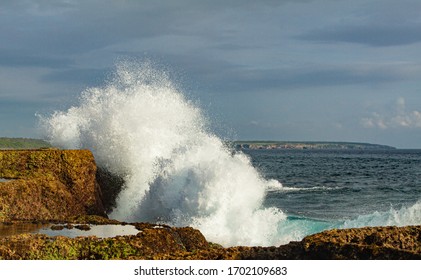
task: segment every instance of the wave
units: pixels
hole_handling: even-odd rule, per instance
[[[337,228],[341,229],[352,228],[360,228],[370,226],[396,226],[421,225],[421,201],[418,202],[410,206],[404,206],[398,209],[392,207],[387,211],[378,211],[368,214],[361,215],[356,218],[343,221],[339,220],[327,220],[296,216],[288,216],[287,219],[280,221],[278,227],[279,239],[282,245],[292,241],[299,241],[309,235],[321,232],[325,230],[333,229]]]
[[[41,118],[42,125],[50,142],[54,145],[65,148],[87,148],[93,151],[97,162],[111,172],[124,178],[125,184],[117,200],[117,206],[109,216],[113,218],[126,221],[142,221],[161,222],[176,226],[192,226],[198,228],[209,240],[226,246],[237,245],[271,245],[279,243],[277,224],[286,218],[285,214],[277,208],[264,208],[262,205],[266,192],[267,181],[252,167],[249,157],[240,152],[234,153],[226,147],[223,141],[207,130],[208,121],[199,108],[183,94],[165,72],[149,62],[142,63],[125,61],[117,65],[114,77],[102,87],[88,88],[81,94],[79,104],[64,111],[56,111],[50,116]]]
[[[421,200],[410,206],[402,206],[399,210],[392,207],[387,211],[376,211],[373,213],[361,215],[354,219],[345,221],[342,226],[343,228],[347,228],[371,226],[398,226],[417,225],[421,225]]]
[[[191,226],[199,229],[208,240],[226,246],[245,245],[258,246],[280,245],[326,229],[372,226],[421,224],[421,202],[397,210],[393,208],[385,212],[376,212],[345,221],[326,221],[300,217],[289,217],[278,208],[265,208],[263,204],[266,194],[271,191],[282,192],[336,191],[339,187],[318,186],[307,188],[283,186],[278,180],[265,180],[252,165],[248,156],[240,152],[234,152],[226,146],[222,140],[208,130],[208,121],[199,107],[189,100],[165,72],[148,62],[142,63],[125,61],[118,64],[114,76],[102,87],[87,88],[80,96],[79,104],[64,111],[57,111],[46,117],[41,117],[41,123],[49,141],[55,146],[66,148],[87,148],[93,152],[98,165],[123,178],[125,183],[117,199],[117,205],[109,217],[124,221],[141,221],[160,222],[175,226]]]
[[[337,190],[344,189],[344,187],[338,187],[340,186],[334,187],[319,186],[309,187],[295,187],[285,186],[280,182],[276,180],[272,179],[268,180],[267,185],[266,187],[267,191],[276,192],[305,192],[320,191],[324,191]]]

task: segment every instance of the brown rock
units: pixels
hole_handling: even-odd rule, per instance
[[[101,192],[95,176],[97,168],[92,153],[87,150],[65,150],[48,149],[44,150],[0,150],[0,178],[14,179],[0,183],[0,221],[21,220],[61,220],[72,216],[92,214],[105,216],[101,200]]]
[[[309,236],[303,239],[301,243],[305,252],[303,258],[314,259],[421,259],[421,226],[408,226],[404,227],[373,227],[346,229],[336,229]]]
[[[243,246],[224,248],[216,244],[208,243],[199,230],[191,228],[174,228],[166,226],[159,226],[152,224],[142,223],[133,225],[143,230],[138,234],[130,236],[118,236],[113,238],[81,237],[73,238],[61,237],[50,237],[38,234],[23,234],[0,238],[0,259],[164,259],[195,259],[199,260],[236,259],[246,259],[250,260],[259,259],[288,259],[292,260],[313,259],[421,259],[421,226],[393,227],[380,227],[356,229],[334,230],[324,232],[309,236],[300,241],[277,247],[247,247]]]

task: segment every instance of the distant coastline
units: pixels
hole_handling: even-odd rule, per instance
[[[51,146],[49,143],[43,140],[38,139],[26,138],[16,138],[0,137],[0,149],[4,150],[13,149],[33,149],[50,148]]]
[[[237,149],[249,149],[254,150],[263,149],[267,150],[274,149],[298,149],[302,150],[307,149],[341,149],[364,150],[393,150],[397,148],[391,146],[385,145],[354,142],[340,142],[318,141],[287,141],[253,140],[251,141],[241,140],[229,142],[230,144]],[[0,149],[28,149],[51,148],[51,145],[47,142],[41,139],[25,138],[18,138],[0,137]]]
[[[317,142],[309,141],[234,141],[233,144],[236,149],[266,150],[275,149],[298,149],[302,150],[307,149],[332,149],[373,150],[392,150],[397,148],[391,146],[376,144],[365,143],[351,142],[327,142],[321,141]]]

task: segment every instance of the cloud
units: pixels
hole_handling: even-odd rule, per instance
[[[296,37],[303,40],[320,42],[325,43],[333,43],[337,42],[354,43],[378,47],[382,47],[406,45],[421,42],[421,31],[420,33],[421,26],[419,23],[414,25],[360,25],[340,26],[330,27],[308,31]]]
[[[104,83],[107,77],[111,75],[113,69],[109,68],[101,69],[96,69],[91,68],[87,69],[70,69],[59,71],[55,71],[47,74],[42,77],[41,81],[45,82],[49,82],[56,83],[58,82],[70,84],[79,84],[89,86],[96,86]]]
[[[295,38],[308,41],[332,44],[339,43],[353,43],[367,46],[376,47],[405,46],[421,42],[421,24],[419,14],[421,2],[414,0],[395,1],[391,0],[357,1],[350,3],[346,3],[343,1],[329,1],[331,5],[327,5],[322,12],[323,17],[318,19],[317,24],[298,33]]]
[[[363,118],[361,121],[362,127],[371,128],[379,128],[383,130],[387,129],[398,128],[421,128],[421,112],[416,110],[408,112],[406,108],[405,98],[401,97],[397,99],[394,112],[391,114],[380,114],[376,112],[372,113],[370,117]]]
[[[395,82],[404,80],[413,76],[412,72],[421,72],[416,66],[410,72],[407,65],[371,65],[367,64],[355,65],[351,64],[335,65],[310,64],[297,67],[286,67],[267,69],[249,69],[246,67],[235,65],[226,66],[211,76],[206,76],[207,81],[218,85],[218,89],[225,92],[236,93],[240,93],[246,91],[256,91],[294,89],[298,89],[331,86],[356,85],[366,84],[370,85]]]
[[[54,68],[52,69],[67,67],[73,64],[72,60],[68,58],[40,55],[28,54],[25,52],[0,50],[0,66],[7,67],[31,67]]]

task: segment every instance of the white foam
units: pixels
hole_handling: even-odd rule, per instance
[[[246,155],[228,150],[222,141],[207,130],[207,121],[198,107],[188,100],[184,96],[164,73],[149,63],[122,62],[117,67],[115,78],[102,88],[89,88],[81,96],[79,105],[71,108],[64,112],[56,112],[51,116],[41,120],[52,144],[67,148],[87,148],[92,150],[98,163],[124,178],[125,185],[117,200],[117,207],[111,214],[112,218],[128,221],[148,221],[163,222],[178,226],[191,225],[201,230],[208,240],[225,245],[273,245],[278,243],[277,224],[286,217],[280,210],[273,208],[263,208],[262,204],[268,184],[253,167]]]
[[[326,191],[343,189],[343,187],[331,187],[321,186],[307,187],[303,187],[285,186],[277,180],[271,179],[272,180],[268,180],[267,189],[269,191],[290,192],[303,192],[322,191]]]
[[[343,227],[346,228],[358,227],[373,226],[398,226],[417,225],[421,225],[421,200],[410,206],[402,206],[399,210],[392,207],[388,211],[380,212],[377,211],[373,213],[359,216],[356,219],[345,221]]]

